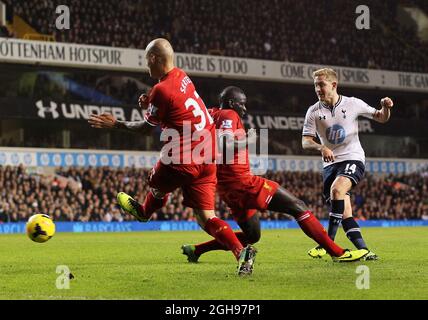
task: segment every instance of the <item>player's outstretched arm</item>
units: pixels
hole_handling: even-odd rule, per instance
[[[115,123],[117,120],[112,114],[104,113],[100,114],[91,114],[88,120],[88,124],[89,123],[91,127],[101,129],[99,128],[110,129],[114,129],[115,127]]]
[[[393,106],[393,102],[391,98],[387,97],[383,98],[382,98],[380,102],[382,109],[377,111],[374,116],[374,120],[381,123],[385,123],[389,120],[391,112],[390,111],[390,110]]]
[[[94,128],[115,129],[119,129],[137,132],[145,134],[151,131],[153,127],[149,125],[146,121],[123,121],[117,120],[112,114],[104,113],[99,115],[95,114],[91,114],[87,122]]]
[[[154,128],[145,121],[123,121],[117,120],[115,124],[115,128],[118,129],[122,129],[126,130],[140,133],[145,134],[149,133]]]
[[[323,161],[328,162],[334,162],[335,158],[332,150],[331,150],[326,146],[317,143],[312,136],[302,136],[302,145],[303,149],[308,150],[313,150],[321,152],[323,160]]]

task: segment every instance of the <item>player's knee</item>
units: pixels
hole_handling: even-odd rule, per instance
[[[293,203],[292,209],[294,213],[298,213],[309,210],[306,204],[303,200],[299,199],[296,198],[294,202]]]
[[[294,217],[295,217],[299,214],[308,210],[310,210],[309,209],[305,202],[297,198],[295,198],[292,203],[288,206],[284,212],[285,213]]]
[[[165,194],[166,195],[165,193],[160,191],[160,190],[153,188],[151,188],[151,192],[155,198],[160,199],[164,198]]]
[[[252,230],[251,232],[247,233],[247,241],[251,244],[257,243],[260,239],[261,235],[260,230]]]
[[[332,186],[331,191],[331,198],[334,199],[343,199],[346,194],[346,190],[343,189],[338,186]]]

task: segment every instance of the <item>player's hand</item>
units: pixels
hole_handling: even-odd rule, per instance
[[[143,109],[144,110],[146,110],[148,108],[149,104],[149,98],[148,94],[145,94],[145,93],[141,95],[140,96],[138,100],[139,107]]]
[[[104,113],[103,113],[99,115],[97,114],[91,114],[88,120],[88,123],[94,128],[104,128],[111,129],[115,127],[116,119],[112,114]]]
[[[390,97],[386,97],[382,99],[381,100],[381,106],[389,109],[393,107],[393,103],[392,99],[388,98]]]
[[[324,162],[334,162],[335,160],[334,154],[333,154],[332,150],[325,146],[324,145],[321,149],[322,157]]]

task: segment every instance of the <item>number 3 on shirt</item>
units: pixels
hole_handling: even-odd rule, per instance
[[[196,117],[200,116],[201,117],[201,121],[197,124],[194,125],[196,130],[200,131],[205,128],[206,122],[206,116],[208,117],[209,123],[209,124],[213,124],[213,120],[209,113],[207,111],[206,115],[196,100],[192,98],[188,98],[185,102],[185,106],[187,110],[188,110],[192,105],[194,109],[192,111],[194,116]],[[199,98],[199,94],[195,91],[194,93],[196,98]]]

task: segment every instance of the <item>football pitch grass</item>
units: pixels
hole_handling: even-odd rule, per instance
[[[209,236],[201,231],[183,232],[82,233],[58,233],[48,242],[43,244],[33,243],[24,234],[0,235],[0,299],[173,299],[200,300],[223,299],[270,299],[274,300],[293,299],[428,299],[428,227],[415,228],[367,228],[363,230],[367,243],[380,256],[380,260],[351,263],[333,263],[330,257],[313,260],[305,252],[314,245],[313,241],[305,237],[302,231],[297,229],[279,230],[263,230],[261,240],[256,246],[258,250],[253,276],[242,278],[236,276],[236,262],[230,252],[220,251],[211,252],[201,257],[198,264],[189,264],[179,248],[184,244],[209,240]],[[55,270],[60,265],[66,265],[74,276],[69,285],[69,289],[56,289],[57,277],[62,275]],[[356,284],[361,282],[362,273],[357,273],[357,266],[368,266],[369,275],[369,289],[358,289]],[[344,247],[353,247],[345,237],[343,231],[339,230],[337,242]]]

